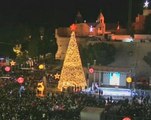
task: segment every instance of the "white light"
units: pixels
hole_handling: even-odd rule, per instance
[[[129,89],[125,89],[119,88],[115,89],[117,88],[111,88],[99,87],[101,88],[97,88],[103,91],[103,95],[106,96],[118,96],[116,97],[121,96],[130,97],[132,95],[132,91]],[[95,91],[91,91],[91,88],[88,88],[83,91],[88,92],[92,92],[92,93]]]
[[[94,27],[90,26],[90,32],[93,32],[93,28]]]
[[[146,0],[144,4],[144,8],[148,8],[149,4],[150,3]]]
[[[130,38],[123,39],[122,41],[125,42],[133,42],[134,41],[133,38],[130,37]]]

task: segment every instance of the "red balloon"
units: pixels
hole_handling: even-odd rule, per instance
[[[17,80],[18,83],[22,84],[24,82],[24,78],[23,77],[19,77]]]

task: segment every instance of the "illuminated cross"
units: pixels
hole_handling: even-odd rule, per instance
[[[77,27],[75,24],[72,24],[70,27],[71,32],[72,31],[75,31]]]
[[[144,8],[148,8],[149,4],[150,3],[146,0],[144,4]]]
[[[93,32],[93,28],[94,27],[90,26],[90,32]]]

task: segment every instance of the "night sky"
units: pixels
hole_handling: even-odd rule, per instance
[[[0,7],[0,21],[1,25],[4,25],[4,23],[26,23],[47,24],[61,26],[67,26],[74,22],[77,11],[80,11],[84,19],[88,22],[95,22],[100,10],[102,11],[105,17],[105,22],[110,23],[117,23],[118,21],[122,24],[126,24],[128,15],[128,0],[5,0],[1,0]],[[144,0],[133,0],[132,17],[132,21],[134,21],[134,16],[135,18],[138,13],[141,13]]]
[[[16,40],[21,42],[22,38],[20,38],[21,33],[19,27],[20,29],[20,25],[33,27],[34,25],[34,28],[39,29],[39,27],[46,27],[53,30],[57,27],[69,27],[71,24],[75,22],[75,20],[76,16],[79,10],[83,17],[87,22],[95,22],[101,10],[104,15],[106,24],[107,23],[113,23],[117,24],[119,20],[120,25],[124,25],[127,26],[128,16],[128,0],[1,0],[0,7],[0,56],[3,55],[7,55],[11,54],[10,51],[13,52],[12,49],[13,45],[16,44]],[[137,15],[139,13],[141,14],[143,8],[143,4],[144,0],[132,0],[133,4],[132,9],[132,21],[134,21],[134,19]],[[49,33],[53,34],[53,32]]]

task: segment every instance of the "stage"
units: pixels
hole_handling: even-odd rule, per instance
[[[94,90],[93,91],[91,87],[89,88],[88,88],[82,91],[90,94],[99,95],[100,95],[106,98],[112,96],[114,100],[115,99],[132,98],[133,94],[134,94],[132,90],[131,89],[123,88],[117,88],[103,87],[99,87]]]

